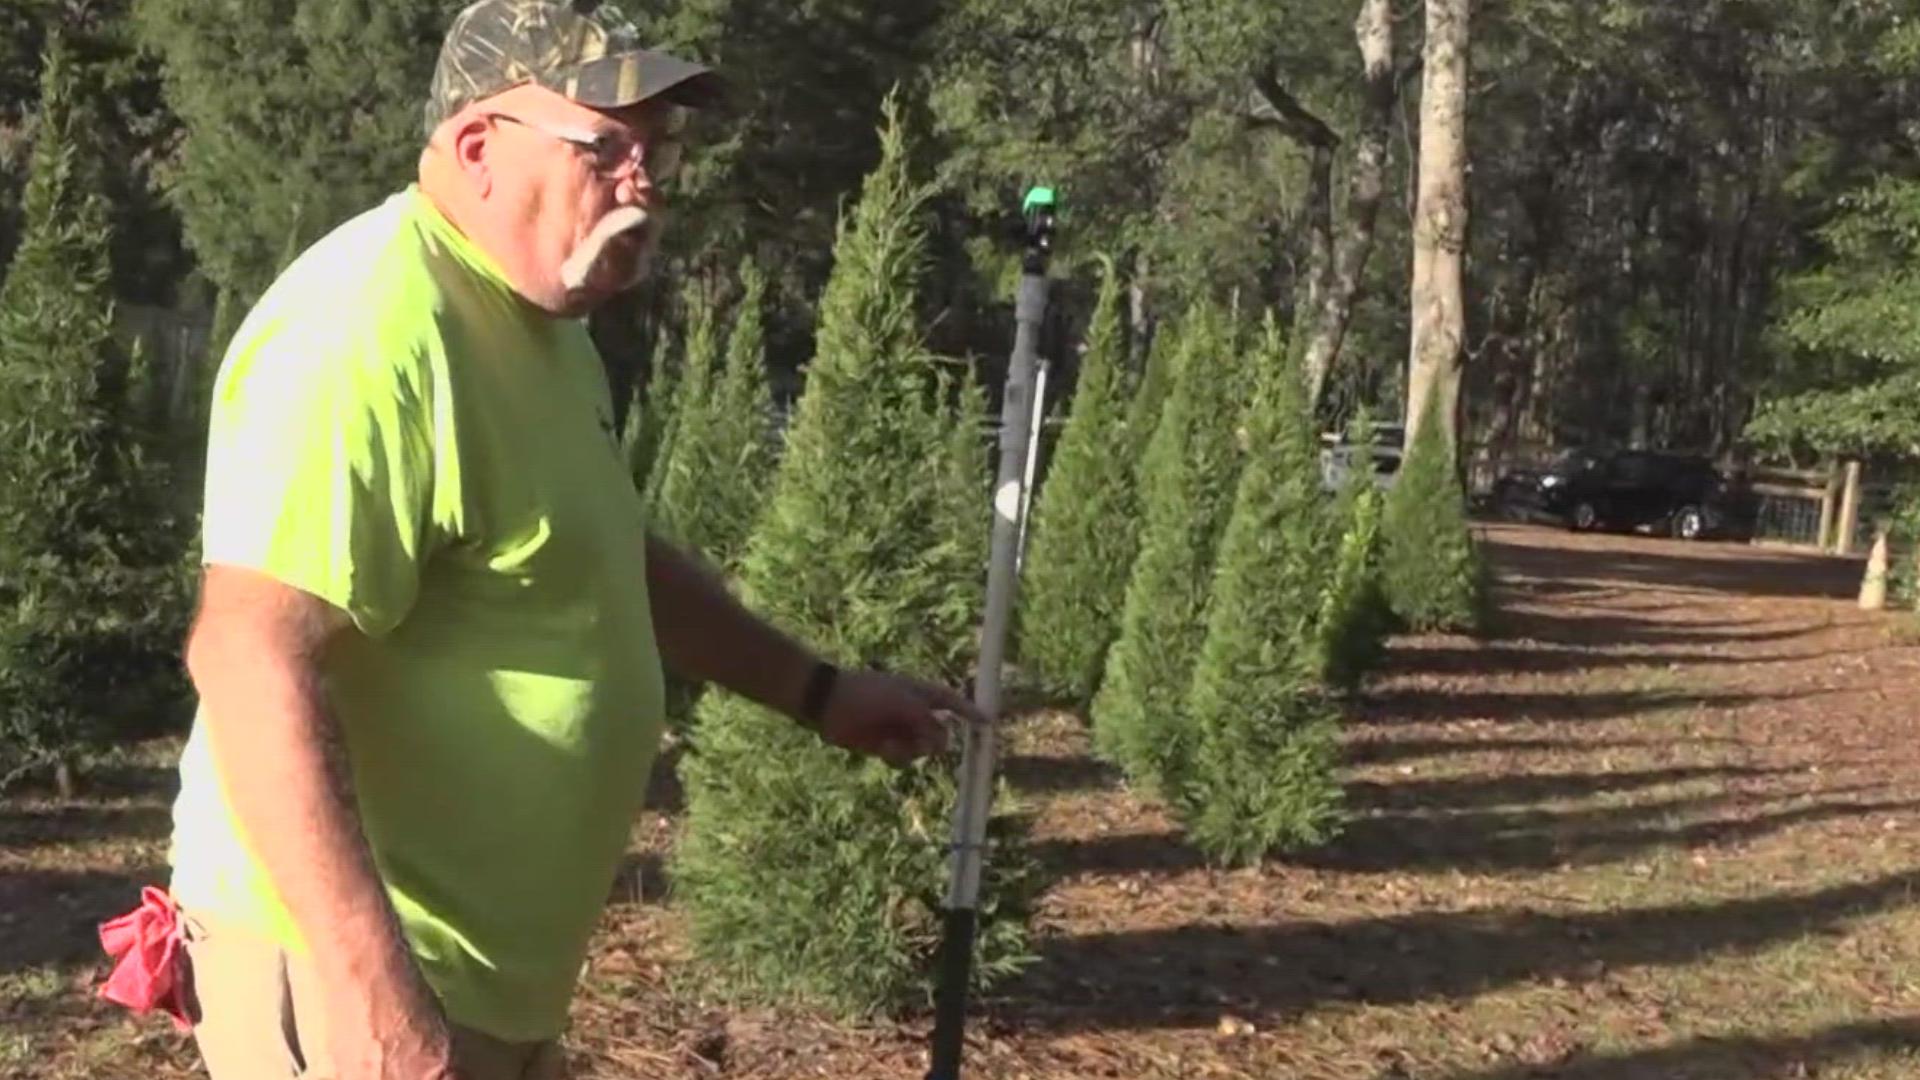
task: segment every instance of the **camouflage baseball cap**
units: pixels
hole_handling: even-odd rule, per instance
[[[476,0],[457,14],[444,38],[425,110],[426,129],[430,134],[441,122],[472,103],[530,81],[593,108],[622,107],[657,97],[692,107],[713,103],[723,89],[719,76],[707,67],[642,47],[631,25],[593,13],[598,0]]]

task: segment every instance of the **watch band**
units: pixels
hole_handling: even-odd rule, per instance
[[[807,726],[817,729],[821,724],[825,709],[839,674],[839,669],[830,662],[820,661],[815,664],[808,677],[801,704],[801,716]]]

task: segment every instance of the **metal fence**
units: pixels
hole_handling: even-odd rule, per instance
[[[1816,547],[1820,545],[1822,536],[1823,498],[1821,493],[1768,491],[1758,493],[1754,533],[1754,540],[1761,542]]]

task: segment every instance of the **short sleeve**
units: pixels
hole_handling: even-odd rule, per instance
[[[216,383],[209,428],[204,511],[204,561],[248,567],[310,593],[344,610],[362,632],[379,637],[398,625],[414,602],[429,539],[436,451],[430,369],[407,344],[284,324],[262,328],[232,350]]]

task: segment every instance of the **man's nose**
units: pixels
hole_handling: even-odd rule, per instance
[[[664,201],[660,191],[645,174],[644,170],[636,170],[621,180],[616,187],[615,192],[616,198],[620,205],[634,205],[650,211],[662,208]]]

